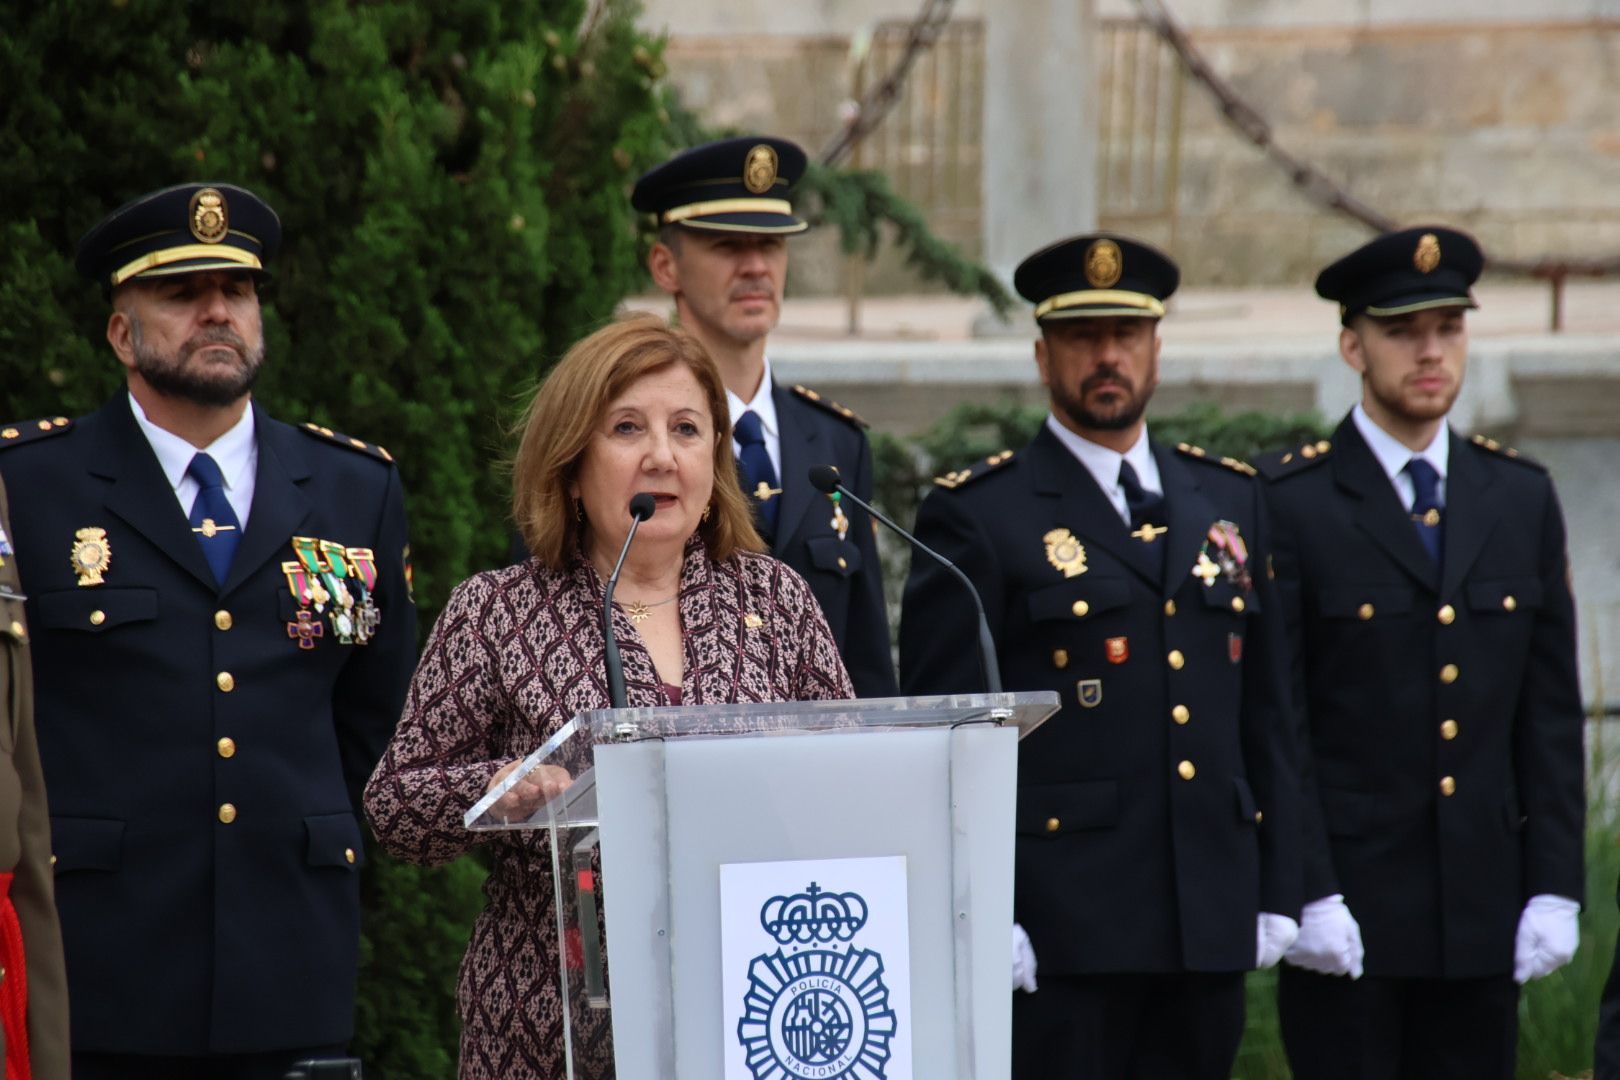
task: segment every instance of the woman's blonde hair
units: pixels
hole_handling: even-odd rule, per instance
[[[692,371],[705,397],[715,428],[711,511],[697,528],[713,558],[724,561],[738,550],[763,551],[766,547],[754,527],[750,506],[737,481],[725,387],[715,362],[695,338],[652,314],[632,315],[611,323],[576,343],[540,385],[518,425],[520,441],[513,463],[513,516],[528,549],[548,569],[562,569],[579,543],[586,524],[577,517],[570,492],[587,449],[611,403],[640,378],[676,363]]]

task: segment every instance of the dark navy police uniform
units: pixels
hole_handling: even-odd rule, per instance
[[[1516,1034],[1515,937],[1521,913],[1531,896],[1584,897],[1582,723],[1563,517],[1547,471],[1489,439],[1448,433],[1439,562],[1426,549],[1419,525],[1352,417],[1327,440],[1261,459],[1272,516],[1276,574],[1295,657],[1295,693],[1308,730],[1303,785],[1306,900],[1342,894],[1365,944],[1365,975],[1355,981],[1284,965],[1279,990],[1282,1029],[1293,1069],[1300,1078],[1512,1077]],[[1340,305],[1346,324],[1359,313],[1391,318],[1428,308],[1474,306],[1468,291],[1483,263],[1471,238],[1447,229],[1413,229],[1381,237],[1324,271],[1317,290]]]
[[[1151,448],[1163,488],[1162,531],[1150,541],[1134,534],[1096,479],[1047,426],[1027,446],[939,478],[917,514],[916,534],[967,573],[982,595],[1007,690],[1058,692],[1062,709],[1020,745],[1014,913],[1038,957],[1038,991],[1014,994],[1015,1077],[1226,1076],[1242,1033],[1242,972],[1255,967],[1260,912],[1297,916],[1299,904],[1293,756],[1261,492],[1248,467],[1189,446]],[[932,561],[915,557],[904,597],[900,639],[901,682],[906,693],[982,692],[973,610],[957,583]],[[1125,277],[1104,295],[1096,283],[1057,281],[1028,297],[1040,306],[1048,294],[1117,312],[1125,290],[1162,299],[1174,287],[1156,279],[1132,286],[1131,268],[1145,253],[1121,238],[1111,257],[1125,259]],[[1060,253],[1073,268],[1090,263],[1083,241]],[[1141,557],[1152,544],[1163,548],[1162,574]]]
[[[397,720],[414,660],[415,613],[408,586],[406,522],[400,478],[385,450],[311,425],[295,429],[252,405],[257,460],[251,509],[225,580],[219,581],[122,389],[104,408],[75,422],[62,417],[0,426],[0,469],[15,504],[30,508],[13,523],[33,642],[40,744],[50,799],[57,896],[65,939],[75,1055],[104,1054],[198,1058],[300,1048],[337,1048],[352,1035],[359,924],[359,875],[365,849],[357,811],[361,791]],[[157,196],[139,213],[183,217],[192,189],[220,193],[240,232],[252,228],[251,196],[227,186],[190,186]],[[262,246],[208,254],[228,244],[183,236],[166,250],[192,253],[180,266],[242,267]],[[144,253],[161,264],[166,248]],[[117,263],[143,255],[125,248]]]

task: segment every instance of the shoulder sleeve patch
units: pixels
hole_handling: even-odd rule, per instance
[[[74,421],[61,415],[55,417],[11,423],[0,424],[0,451],[15,445],[20,445],[69,431],[73,427]]]
[[[1324,461],[1331,455],[1332,443],[1325,439],[1312,443],[1307,443],[1295,449],[1279,453],[1274,452],[1261,456],[1256,462],[1257,471],[1268,480],[1278,479]]]
[[[934,482],[937,486],[952,490],[962,487],[1000,468],[1015,457],[1013,450],[1004,450],[965,468],[944,474],[935,478]]]
[[[394,457],[381,445],[369,443],[311,422],[306,422],[298,426],[301,431],[315,438],[367,454],[385,462],[393,463]]]
[[[824,397],[815,391],[802,385],[795,384],[791,387],[794,394],[845,421],[864,430],[871,426],[852,410],[838,403]]]
[[[1514,448],[1504,446],[1496,440],[1480,434],[1474,434],[1470,440],[1473,444],[1493,454],[1519,463],[1541,472],[1547,472],[1546,467],[1539,462],[1523,456]]]

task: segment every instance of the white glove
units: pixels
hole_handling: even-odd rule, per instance
[[[1364,948],[1358,924],[1345,904],[1342,894],[1334,894],[1303,905],[1298,937],[1284,953],[1284,959],[1295,966],[1327,975],[1346,975],[1355,980],[1363,975]]]
[[[1539,894],[1529,899],[1521,915],[1516,934],[1514,974],[1515,981],[1521,985],[1532,979],[1546,976],[1569,962],[1577,948],[1579,940],[1578,914],[1581,906],[1573,899],[1551,894]]]
[[[1037,988],[1035,975],[1037,962],[1027,934],[1019,924],[1014,923],[1012,927],[1012,982],[1014,991],[1020,989],[1033,994]]]
[[[1257,921],[1257,953],[1256,968],[1262,970],[1275,966],[1300,935],[1300,925],[1291,918],[1276,913],[1260,912]]]

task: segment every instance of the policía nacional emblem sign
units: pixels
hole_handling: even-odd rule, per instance
[[[721,869],[723,963],[728,1026],[726,1080],[911,1080],[909,966],[904,857],[724,865]]]

